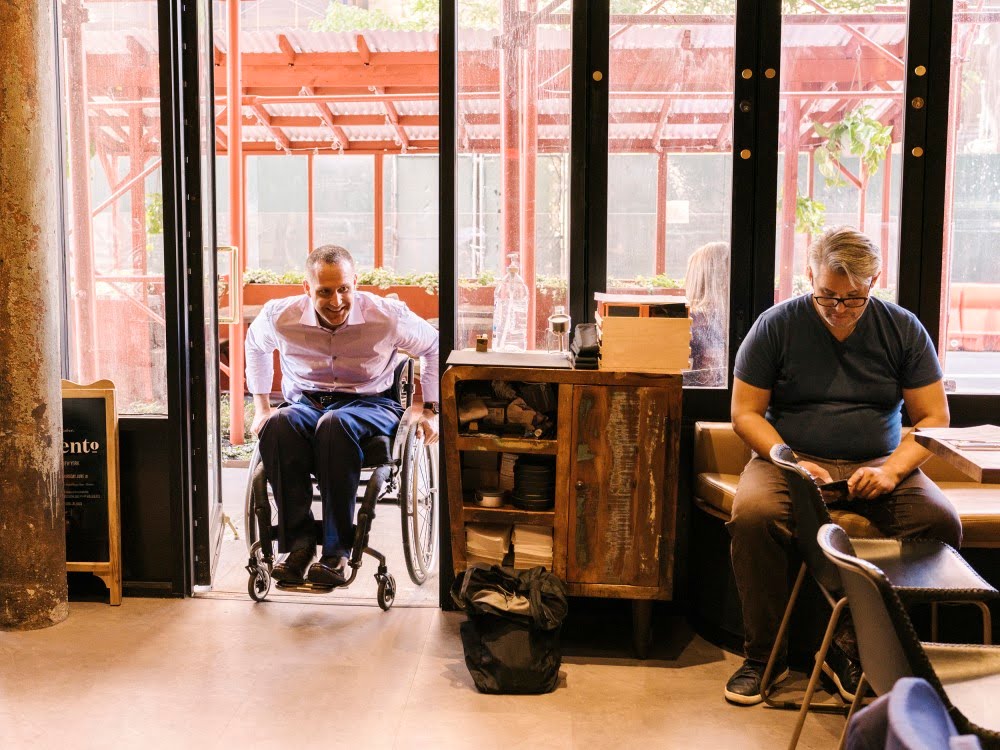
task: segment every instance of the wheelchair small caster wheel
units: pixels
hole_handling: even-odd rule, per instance
[[[393,604],[396,592],[396,586],[394,578],[391,574],[385,576],[379,577],[378,588],[378,604],[384,611],[388,611]]]
[[[249,577],[248,584],[248,592],[250,596],[254,601],[259,602],[263,601],[266,597],[269,591],[271,584],[271,578],[267,570],[263,568],[258,568],[256,572]]]

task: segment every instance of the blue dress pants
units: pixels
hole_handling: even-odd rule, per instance
[[[311,507],[313,496],[311,474],[316,476],[322,501],[323,515],[322,555],[348,556],[353,543],[354,515],[363,457],[361,445],[368,439],[378,436],[392,436],[404,411],[398,401],[385,395],[334,394],[334,402],[322,409],[306,400],[283,406],[266,421],[260,433],[260,450],[266,475],[273,491],[279,515],[279,549],[284,552],[300,548],[312,549],[316,545],[314,516]]]

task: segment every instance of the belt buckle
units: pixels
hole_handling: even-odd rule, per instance
[[[333,394],[320,391],[309,391],[304,394],[313,404],[319,408],[324,409],[334,402]]]

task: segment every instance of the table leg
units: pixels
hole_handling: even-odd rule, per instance
[[[647,658],[651,641],[651,624],[652,600],[632,600],[632,619],[633,645],[638,658],[643,659]]]

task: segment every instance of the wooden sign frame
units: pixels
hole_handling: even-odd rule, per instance
[[[102,580],[109,590],[110,605],[115,606],[121,605],[122,594],[119,476],[119,436],[114,384],[109,380],[100,380],[88,385],[83,385],[62,379],[62,397],[65,408],[66,401],[76,399],[103,400],[105,437],[106,493],[108,533],[108,560],[67,561],[67,572],[90,572]],[[88,451],[89,445],[81,446],[73,440],[67,440],[64,432],[63,441],[64,462],[67,454],[77,450]]]
[[[226,287],[225,295],[229,301],[227,305],[222,304],[223,294],[220,290],[217,295],[218,301],[218,324],[234,324],[238,322],[237,318],[242,309],[242,276],[240,272],[240,259],[239,248],[235,246],[216,246],[217,268],[217,283],[224,280]],[[221,272],[224,267],[226,269],[225,273]],[[226,258],[225,263],[222,258]]]

